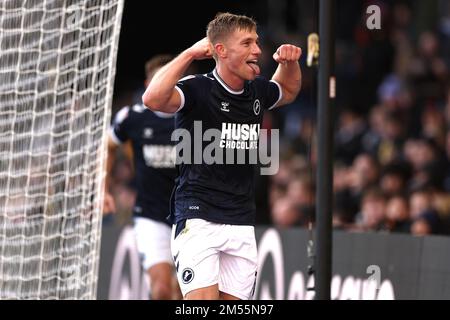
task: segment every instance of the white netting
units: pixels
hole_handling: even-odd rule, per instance
[[[102,210],[106,133],[109,122],[118,41],[123,4],[123,0],[0,0],[0,299],[94,299],[96,295]]]

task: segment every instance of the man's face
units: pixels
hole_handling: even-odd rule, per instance
[[[253,80],[260,73],[260,69],[258,65],[258,60],[261,54],[261,50],[258,43],[258,36],[255,30],[251,31],[245,30],[235,30],[223,43],[226,50],[226,54],[222,61],[230,71],[239,77],[246,80]]]

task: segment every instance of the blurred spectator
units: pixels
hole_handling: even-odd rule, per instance
[[[348,181],[348,185],[352,200],[355,205],[359,205],[362,197],[367,190],[377,184],[379,177],[379,165],[375,158],[369,154],[363,153],[356,157],[349,171]]]
[[[395,74],[392,73],[384,78],[377,91],[378,95],[378,99],[380,103],[381,103],[388,108],[388,110],[394,111],[398,107],[399,103],[399,99],[403,89],[405,85],[402,78]]]
[[[134,185],[130,183],[131,184],[115,184],[113,188],[112,194],[114,194],[115,205],[116,209],[115,220],[118,225],[126,225],[132,223],[133,210],[137,194],[136,189]]]
[[[409,163],[397,161],[390,163],[383,167],[380,179],[380,187],[383,192],[388,196],[392,196],[404,192],[406,189],[407,185],[411,172],[410,174],[411,169]]]
[[[439,233],[439,227],[440,223],[438,215],[434,211],[430,210],[431,211],[426,211],[419,215],[413,222],[411,226],[411,234],[418,236],[422,236],[427,235]]]
[[[272,219],[273,223],[276,227],[283,228],[297,226],[301,225],[304,218],[302,214],[293,201],[288,197],[284,197],[277,200],[274,205],[272,211]]]
[[[374,156],[378,157],[378,149],[382,139],[383,135],[383,128],[386,110],[384,106],[380,105],[376,105],[370,110],[369,117],[369,127],[368,129],[362,138],[362,142],[364,151],[369,153]]]
[[[416,190],[411,193],[409,199],[410,213],[411,219],[416,220],[419,216],[425,212],[432,210],[432,197],[431,190],[426,188],[422,188]]]
[[[440,233],[446,234],[450,234],[450,194],[447,192],[442,190],[436,189],[432,194],[432,201],[431,199],[432,206],[438,214],[440,219]]]
[[[313,183],[306,174],[302,176],[299,176],[292,179],[288,185],[287,190],[287,197],[290,198],[293,203],[299,208],[308,208],[314,206],[315,192],[315,187]]]
[[[295,153],[300,154],[307,156],[310,151],[310,147],[313,140],[314,128],[314,123],[312,119],[308,118],[304,118],[301,122],[299,129],[299,134],[295,137],[291,143],[291,148]]]
[[[334,163],[333,180],[333,191],[334,193],[338,193],[348,189],[350,184],[350,166],[345,165],[343,162],[337,161]]]
[[[400,111],[389,111],[384,114],[382,131],[382,135],[377,152],[377,157],[380,164],[385,165],[400,158],[401,152],[401,147],[404,142],[405,130],[405,121],[403,117],[403,113]]]
[[[412,167],[412,176],[409,185],[409,189],[416,189],[425,186],[433,186],[439,188],[443,187],[443,181],[444,177],[443,172],[446,172],[445,161],[441,153],[433,140],[422,138],[417,139],[408,139],[404,146],[404,154],[407,161],[411,163]]]
[[[430,31],[421,32],[417,45],[417,55],[413,60],[410,66],[409,75],[413,83],[415,89],[414,90],[420,103],[422,104],[431,99],[434,100],[438,99],[444,95],[445,89],[445,82],[448,76],[448,69],[444,61],[439,54],[439,41],[436,35]]]
[[[442,149],[446,148],[445,147],[446,123],[444,114],[436,107],[432,105],[428,105],[423,111],[421,116],[422,132],[423,137],[424,137],[435,142],[438,148]]]
[[[388,200],[386,207],[386,218],[385,227],[388,231],[395,232],[409,233],[411,225],[410,218],[408,199],[404,196],[400,195],[395,195]]]
[[[339,118],[339,125],[335,137],[335,157],[340,160],[348,164],[352,163],[356,156],[363,150],[362,143],[362,139],[367,127],[363,117],[355,111],[347,108],[342,111]]]
[[[333,205],[334,203],[333,212],[332,223],[334,228],[346,230],[344,229],[351,229],[355,221],[355,216],[357,213],[358,207],[353,203],[350,195],[347,188],[346,189],[336,192],[335,191]]]
[[[361,212],[358,214],[355,226],[352,230],[359,231],[373,231],[382,230],[385,222],[386,216],[386,198],[379,188],[374,187],[367,191],[363,196],[361,204]]]

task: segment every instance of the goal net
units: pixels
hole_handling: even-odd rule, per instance
[[[116,58],[123,5],[123,0],[0,0],[0,299],[96,299],[103,197],[103,183],[105,175],[106,135],[110,117]]]

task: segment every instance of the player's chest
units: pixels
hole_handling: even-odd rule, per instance
[[[219,126],[223,123],[243,123],[254,124],[261,123],[263,114],[261,99],[254,95],[244,96],[246,97],[217,95],[212,94],[205,101],[206,108],[203,108],[202,117],[211,123],[209,124],[215,127]]]

